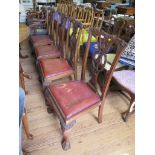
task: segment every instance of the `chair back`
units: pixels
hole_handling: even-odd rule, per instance
[[[62,3],[57,3],[57,11],[60,12],[61,12],[62,8]]]
[[[80,39],[82,30],[82,26],[84,26],[80,23],[82,22],[77,21],[72,18],[72,20],[70,17],[70,22],[68,32],[69,35],[70,29],[72,26],[73,31],[70,37],[69,38],[69,45],[70,49],[71,50],[67,51],[66,56],[67,54],[67,59],[68,61],[75,71],[75,79],[77,79],[77,65],[78,57],[78,53],[80,46]]]
[[[113,35],[117,35],[119,38],[121,34],[123,29],[125,26],[125,20],[122,18],[115,18],[114,21],[114,25],[112,33]]]
[[[135,19],[130,19],[125,21],[125,25],[120,36],[120,38],[126,41],[126,42],[130,42],[128,41],[134,36],[135,32]]]
[[[86,7],[84,10],[84,21],[82,21],[82,23],[86,23],[87,24],[86,27],[89,28],[91,27],[94,19],[94,12],[92,7]]]
[[[104,14],[103,10],[95,9],[94,14],[94,18],[92,27],[96,28],[100,28],[101,29],[104,19]]]
[[[99,39],[97,41],[98,45],[98,49],[94,55],[94,56],[92,59],[91,64],[90,64],[92,69],[91,73],[91,77],[89,83],[92,88],[96,91],[98,91],[97,89],[99,84],[98,83],[98,77],[99,73],[103,72],[106,66],[107,60],[107,55],[106,55],[109,51],[110,48],[116,47],[116,53],[115,57],[107,74],[105,74],[104,83],[102,86],[102,90],[101,91],[100,96],[102,99],[105,98],[107,91],[109,87],[110,82],[112,78],[112,75],[118,62],[118,61],[126,46],[127,45],[125,41],[122,40],[116,36],[107,34],[106,32],[99,30],[101,29],[91,28],[89,32],[89,35],[87,44],[84,55],[83,62],[81,77],[81,80],[85,80],[85,74],[87,61],[90,45],[91,39],[93,36]]]
[[[78,6],[77,9],[75,19],[79,21],[83,21],[84,19],[84,7],[82,7]]]
[[[61,13],[67,16],[68,12],[68,4],[62,4],[62,8]]]
[[[75,18],[76,12],[77,8],[76,10],[76,5],[74,4],[70,4],[66,5],[68,6],[68,11],[67,15],[68,17],[72,17]]]

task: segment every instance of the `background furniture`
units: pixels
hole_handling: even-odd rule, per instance
[[[28,38],[30,31],[29,27],[24,24],[19,24],[19,47],[21,43]],[[21,53],[21,49],[20,51],[21,48],[20,46],[19,53],[20,58],[27,58],[28,56],[27,55],[23,56]]]
[[[121,71],[115,71],[113,75],[113,81],[116,86],[116,89],[122,91],[123,91],[129,94],[130,98],[129,101],[130,99],[130,104],[128,108],[125,112],[122,113],[122,119],[126,122],[128,118],[128,115],[136,109],[134,109],[135,107],[135,71],[133,70],[123,70]]]
[[[117,12],[119,14],[132,15],[130,16],[135,15],[135,8],[133,7],[125,7],[119,6]]]

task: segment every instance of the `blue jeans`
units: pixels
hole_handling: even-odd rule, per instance
[[[22,118],[24,112],[25,102],[25,93],[23,89],[21,88],[19,88],[19,126],[20,126]]]
[[[19,88],[19,155],[22,155],[22,117],[24,112],[25,102],[25,93],[23,89],[21,88]]]

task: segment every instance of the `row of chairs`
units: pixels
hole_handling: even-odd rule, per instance
[[[100,30],[100,28],[95,28],[91,27],[89,31],[87,43],[82,60],[81,78],[79,80],[77,76],[78,53],[80,46],[80,40],[84,26],[83,22],[71,17],[66,15],[59,11],[55,11],[51,9],[49,17],[50,17],[49,25],[48,29],[49,35],[36,35],[30,37],[30,41],[36,61],[37,69],[38,69],[40,78],[42,83],[46,104],[48,107],[48,111],[54,111],[57,115],[60,121],[60,124],[63,132],[62,147],[64,150],[68,150],[70,147],[69,135],[72,128],[76,123],[76,119],[86,112],[98,106],[98,120],[100,124],[102,122],[103,112],[103,108],[105,101],[108,89],[114,72],[119,59],[125,48],[127,44],[119,38],[113,35],[108,34],[105,32]],[[93,37],[94,39],[95,37],[98,47],[89,65],[91,66],[92,72],[91,70],[90,80],[86,79],[86,70],[88,63],[88,56],[91,42]],[[98,78],[99,74],[106,70],[106,73],[104,77],[104,82],[100,90],[98,86]],[[109,63],[107,60],[107,55],[111,49],[115,50],[115,55],[111,61],[111,65],[107,67]],[[52,84],[53,81],[64,78],[65,77],[70,77],[72,80],[59,84]]]

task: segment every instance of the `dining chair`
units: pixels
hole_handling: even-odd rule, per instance
[[[130,97],[129,100],[130,100],[130,104],[128,108],[125,112],[123,112],[121,116],[122,116],[123,121],[126,122],[130,113],[132,113],[135,109],[135,71],[133,70],[122,70],[120,71],[115,71],[113,74],[112,80],[114,83],[116,87],[115,89],[118,90],[126,92]]]
[[[82,24],[79,22],[73,20],[72,22],[73,26],[73,32],[71,36],[69,42],[70,40],[70,51],[66,51],[62,58],[48,59],[40,59],[38,62],[39,73],[40,75],[43,86],[43,89],[48,85],[54,80],[57,80],[66,77],[71,77],[71,79],[73,74],[74,76],[74,78],[77,79],[77,71],[76,73],[77,67],[77,51],[79,47],[79,39],[81,35]],[[63,50],[62,48],[61,50]]]
[[[52,13],[50,12],[54,12],[54,8],[51,7],[47,9],[47,14],[45,18],[45,19],[39,21],[41,22],[36,22],[32,25],[28,26],[30,27],[30,35],[48,35],[49,30],[50,32],[50,27],[51,17]]]
[[[33,48],[37,46],[39,46],[48,45],[49,43],[49,45],[53,43],[53,37],[52,39],[53,35],[52,37],[53,27],[53,21],[54,23],[53,15],[55,14],[54,9],[52,12],[51,10],[50,19],[48,33],[48,35],[34,35],[30,36],[30,44],[31,44]]]
[[[44,92],[46,104],[51,110],[51,111],[55,112],[59,119],[61,127],[63,134],[62,142],[61,143],[63,150],[67,150],[70,149],[70,144],[69,137],[71,130],[76,123],[78,117],[82,117],[82,114],[88,112],[96,107],[98,107],[98,122],[102,124],[103,112],[103,108],[106,98],[107,91],[109,87],[110,82],[117,63],[126,45],[126,43],[118,38],[114,36],[111,36],[111,40],[108,39],[110,38],[99,39],[99,46],[100,44],[99,50],[94,57],[91,64],[93,69],[90,80],[89,82],[85,82],[89,80],[87,79],[86,81],[85,75],[87,64],[87,59],[89,51],[90,43],[92,36],[97,36],[100,38],[104,36],[105,36],[105,32],[98,30],[100,29],[91,28],[90,31],[89,35],[88,42],[83,59],[81,76],[81,80],[75,80],[66,82],[59,84],[51,84],[46,88]],[[108,73],[106,77],[101,91],[98,91],[97,86],[98,80],[98,74],[103,70],[106,63],[106,53],[110,47],[114,42],[117,46],[117,48],[116,55]]]
[[[29,14],[28,12],[27,17],[27,21],[29,22],[27,22],[29,27],[31,28],[36,27],[40,25],[42,22],[42,26],[43,24],[46,25],[46,20],[48,17],[48,10],[46,8],[42,7],[41,11],[37,11],[36,13],[36,10],[34,15],[34,11],[32,15],[31,13]]]
[[[31,24],[39,19],[39,14],[42,12],[40,11],[29,10],[28,12],[27,10],[27,14],[26,23],[27,25],[31,25]]]
[[[122,30],[122,32],[120,36],[120,38],[126,41],[127,42],[129,42],[132,37],[134,36],[135,32],[135,19],[126,19],[125,21],[125,25]]]
[[[57,28],[58,28],[58,30],[56,36],[57,36],[56,39],[56,43],[55,45],[51,44],[53,45],[36,46],[35,49],[35,55],[37,60],[41,59],[52,58],[63,57],[64,51],[63,53],[64,49],[64,41],[65,29],[67,17],[65,15],[61,14],[61,20]]]
[[[130,69],[134,69],[135,67],[135,36],[133,36],[127,44],[127,45],[118,62],[116,66],[115,71],[117,71],[126,70],[130,68]],[[104,79],[105,73],[106,75],[110,67],[115,56],[115,53],[112,53],[110,52],[114,50],[111,50],[111,48],[109,53],[107,53],[107,62],[104,72],[101,72],[99,76],[99,82],[101,87],[102,85],[103,81],[104,83]],[[91,58],[92,56],[92,54],[98,49],[94,49],[94,47],[90,46]],[[126,41],[123,39],[122,39],[122,40]]]

